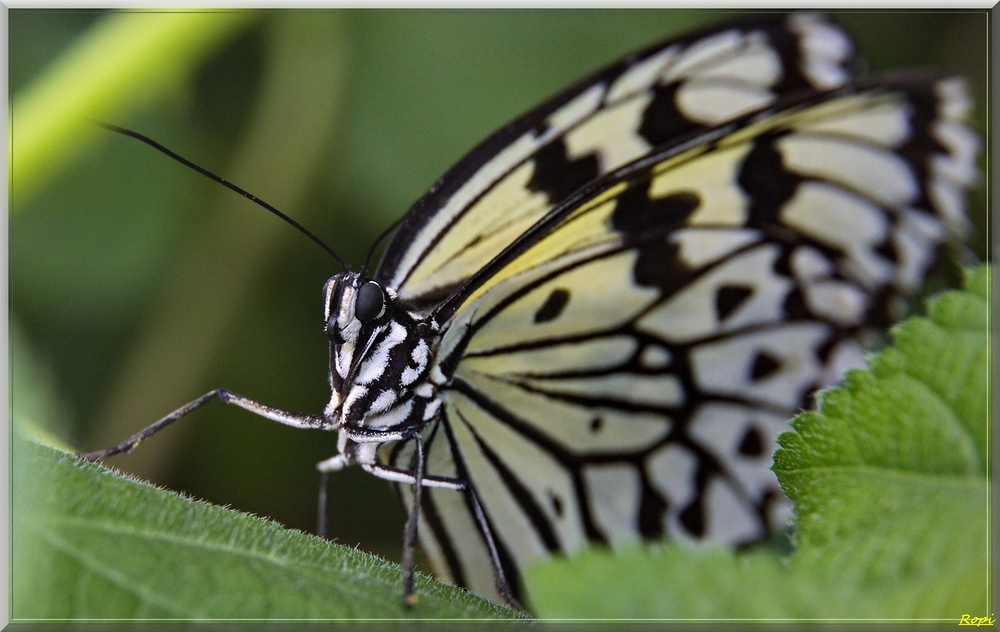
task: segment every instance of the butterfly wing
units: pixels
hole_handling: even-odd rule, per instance
[[[969,104],[962,81],[910,74],[782,102],[773,109],[682,139],[584,188],[532,226],[437,309],[449,322],[437,356],[441,370],[451,376],[440,421],[426,428],[427,472],[468,480],[484,508],[509,578],[517,591],[520,568],[537,557],[575,551],[589,540],[616,546],[651,538],[708,539],[737,544],[758,540],[786,520],[788,504],[769,469],[776,437],[814,389],[834,382],[843,370],[863,362],[858,341],[869,323],[886,319],[893,301],[918,285],[941,242],[964,230],[964,190],[974,182],[978,141],[962,122]],[[449,490],[427,489],[420,523],[422,546],[440,576],[495,597],[489,558],[466,496]],[[412,446],[386,447],[386,458],[398,467],[411,467]]]
[[[411,209],[386,250],[374,278],[397,292],[400,299],[417,310],[437,304],[578,188],[694,129],[712,127],[772,103],[783,94],[810,88],[826,89],[841,85],[849,78],[845,68],[852,54],[848,37],[817,15],[797,14],[750,24],[733,24],[665,42],[634,55],[581,82],[506,127],[479,145],[437,182]]]

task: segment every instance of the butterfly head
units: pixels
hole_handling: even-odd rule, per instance
[[[396,305],[394,291],[358,273],[344,272],[329,279],[324,288],[326,334],[331,343],[330,372],[332,399],[325,413],[339,425],[367,424],[398,406],[405,404],[410,386],[426,372],[429,344],[426,331],[407,311]]]
[[[330,341],[336,345],[357,344],[358,338],[364,325],[375,322],[382,318],[386,313],[390,297],[386,290],[376,282],[354,272],[345,272],[330,278],[324,286],[325,318],[325,330]]]

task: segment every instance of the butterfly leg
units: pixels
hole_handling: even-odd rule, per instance
[[[326,539],[327,521],[327,503],[329,476],[329,471],[321,471],[321,477],[319,491],[318,506],[317,527],[316,534],[321,538]]]
[[[328,485],[330,472],[337,471],[354,463],[342,453],[316,464],[321,474],[318,499],[317,535],[325,539],[328,522]],[[361,467],[366,471],[384,480],[412,485],[416,484],[413,473],[377,463],[370,464],[362,462]],[[445,477],[423,476],[421,486],[441,487],[458,490],[465,489],[464,481]]]
[[[413,561],[417,532],[417,524],[422,495],[421,491],[423,487],[434,487],[447,488],[467,493],[473,508],[474,516],[489,552],[494,578],[495,586],[499,594],[510,607],[521,612],[526,612],[513,595],[503,570],[493,536],[484,512],[473,489],[463,480],[445,477],[424,476],[424,448],[422,436],[415,430],[409,435],[402,439],[415,441],[414,466],[411,472],[376,463],[370,464],[361,464],[365,470],[380,478],[399,483],[410,484],[413,489],[409,515],[405,530],[403,558],[404,590],[404,603],[408,608],[416,604],[416,596],[413,592],[412,581]]]
[[[350,450],[350,458],[346,453],[342,453],[318,464],[318,469],[325,473],[356,463],[366,471],[379,478],[392,482],[411,485],[414,489],[404,543],[404,602],[409,607],[416,601],[412,591],[412,559],[416,539],[417,523],[422,497],[420,490],[424,487],[446,488],[467,493],[477,524],[486,544],[493,569],[495,586],[499,594],[510,607],[522,612],[526,612],[513,595],[503,570],[496,545],[485,514],[474,491],[465,480],[456,478],[424,475],[424,447],[422,437],[416,429],[386,431],[376,429],[351,427],[342,429],[343,434],[356,444],[357,450]],[[363,449],[365,445],[374,446],[381,442],[415,440],[414,468],[409,471],[379,463],[375,458],[375,449]],[[320,510],[325,513],[325,502]]]
[[[485,542],[490,556],[493,572],[495,586],[499,594],[510,607],[521,612],[527,612],[515,598],[504,573],[492,533],[475,491],[470,485],[465,490],[472,505],[475,518]]]
[[[223,389],[215,389],[176,410],[135,434],[116,446],[108,449],[82,454],[81,458],[92,462],[113,455],[130,452],[146,439],[164,428],[214,399],[218,399],[224,403],[233,404],[260,416],[288,425],[300,428],[329,429],[334,425],[322,416],[292,413],[261,404],[236,393]]]
[[[402,566],[403,570],[404,598],[404,607],[411,608],[417,604],[417,597],[413,590],[413,577],[414,555],[417,533],[417,528],[422,495],[425,456],[423,440],[418,432],[412,431],[409,438],[414,441],[415,447],[413,472],[412,499],[410,510],[404,533],[404,542]]]
[[[510,607],[522,612],[526,612],[515,598],[504,573],[494,539],[486,517],[475,492],[465,481],[446,477],[434,477],[422,475],[423,467],[415,468],[413,473],[377,463],[371,465],[362,464],[363,468],[379,478],[412,485],[414,489],[410,520],[407,524],[407,542],[414,543],[417,527],[413,526],[413,541],[409,537],[410,523],[414,524],[420,500],[417,487],[434,487],[449,488],[466,493],[472,506],[474,517],[487,547],[493,570],[495,586],[499,594]],[[417,434],[412,438],[417,442],[416,457],[423,463],[423,446],[421,437]],[[407,550],[412,551],[412,544],[409,549],[404,548],[404,573],[406,572],[405,559]]]

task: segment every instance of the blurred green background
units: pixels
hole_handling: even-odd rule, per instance
[[[272,11],[191,13],[184,19],[205,22],[206,30],[174,29],[161,41],[152,35],[178,14],[14,9],[9,11],[13,194],[9,222],[13,418],[34,424],[79,450],[106,448],[206,391],[223,386],[264,403],[294,411],[319,413],[327,401],[327,344],[322,329],[320,287],[339,266],[304,237],[262,210],[139,143],[95,128],[92,118],[136,129],[275,205],[323,238],[350,264],[359,268],[370,244],[442,173],[487,134],[575,80],[641,46],[698,25],[735,17],[733,13],[656,10],[431,10]],[[211,404],[112,464],[175,490],[311,531],[316,523],[316,462],[335,454],[336,434],[291,429],[220,404]],[[970,76],[976,98],[975,126],[985,131],[987,13],[851,11],[833,17],[854,34],[868,73],[903,66],[937,66]],[[332,477],[330,531],[337,541],[399,560],[404,517],[387,484],[356,469]],[[985,194],[980,190],[973,201],[974,232],[970,241],[980,257],[986,256]],[[120,81],[94,88],[103,68]],[[146,45],[146,57],[121,52]]]

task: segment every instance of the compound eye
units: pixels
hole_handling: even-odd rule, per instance
[[[359,288],[355,306],[355,315],[361,322],[368,322],[383,315],[385,311],[385,295],[381,287],[375,281],[369,281]]]

